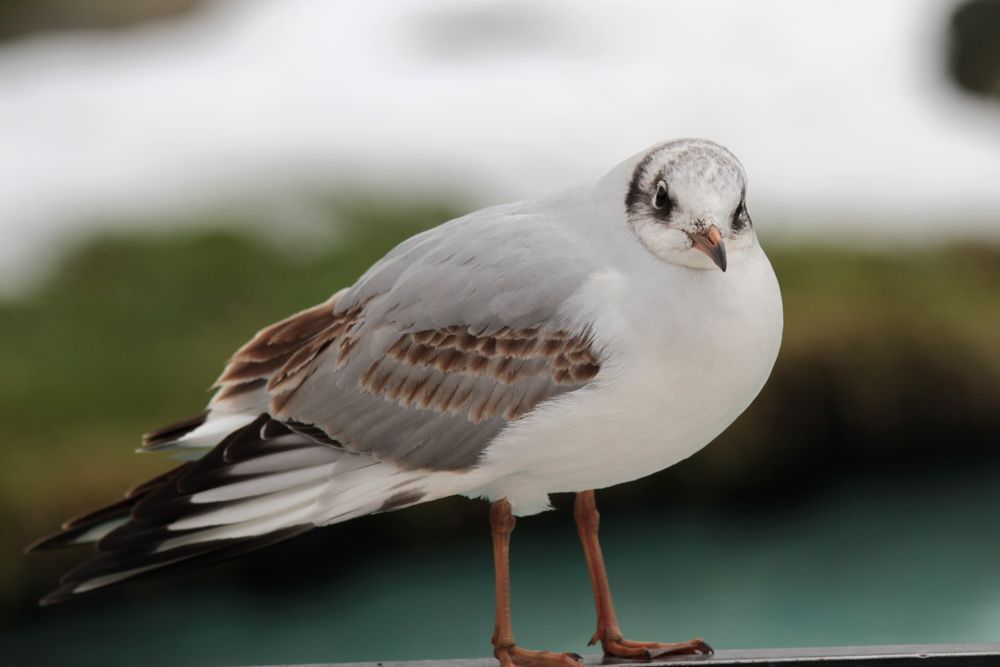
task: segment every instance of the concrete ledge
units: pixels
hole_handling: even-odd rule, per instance
[[[960,644],[956,645],[898,645],[858,647],[728,650],[721,650],[711,656],[686,656],[648,663],[608,660],[598,656],[586,656],[586,665],[631,664],[657,666],[698,664],[713,667],[744,665],[758,667],[774,666],[787,667],[802,665],[809,667],[927,667],[1000,667],[1000,644]],[[357,663],[342,663],[338,665],[303,665],[298,667],[498,667],[495,660],[486,658],[433,661],[396,661]]]

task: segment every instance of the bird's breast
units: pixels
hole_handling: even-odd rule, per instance
[[[487,450],[483,463],[507,477],[505,492],[512,496],[600,488],[636,479],[675,464],[708,444],[744,411],[763,386],[775,361],[782,330],[780,294],[770,264],[730,276],[741,281],[730,285],[723,282],[699,284],[657,306],[654,299],[643,308],[624,300],[616,317],[606,318],[606,332],[599,326],[594,336],[606,352],[601,370],[593,384],[539,406],[536,411],[508,427]]]

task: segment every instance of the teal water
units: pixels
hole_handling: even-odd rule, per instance
[[[620,619],[627,636],[638,639],[678,640],[701,635],[717,648],[998,641],[1000,631],[1000,470],[985,469],[941,478],[930,473],[894,479],[874,477],[848,482],[794,506],[769,510],[652,508],[644,515],[604,512],[602,536]],[[141,589],[119,605],[110,597],[98,606],[70,605],[34,613],[0,636],[7,655],[31,665],[208,665],[468,657],[488,655],[493,618],[492,575],[484,506],[484,539],[447,545],[424,542],[373,557],[369,554],[347,574],[288,594],[251,595],[211,586],[211,573],[195,581],[184,577]],[[569,513],[559,523],[521,519],[514,535],[512,558],[514,621],[518,641],[525,646],[584,652],[594,624],[588,580]]]

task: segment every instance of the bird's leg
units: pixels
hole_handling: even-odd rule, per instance
[[[494,555],[496,587],[496,623],[492,641],[496,658],[500,661],[501,667],[580,667],[580,657],[574,654],[549,652],[524,649],[516,646],[511,625],[509,579],[509,548],[510,536],[516,524],[509,501],[504,499],[491,503],[490,520]]]
[[[710,646],[701,639],[693,639],[685,642],[671,643],[630,641],[623,638],[614,609],[606,571],[598,537],[600,517],[596,507],[594,490],[577,493],[574,508],[574,515],[585,555],[593,589],[597,614],[597,630],[588,644],[601,643],[605,655],[626,658],[650,659],[666,656],[688,654],[709,654],[713,652]]]

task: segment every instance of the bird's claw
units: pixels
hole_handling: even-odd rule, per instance
[[[525,649],[514,645],[497,647],[493,653],[500,663],[501,667],[582,667],[582,657],[575,653],[563,653]]]
[[[673,643],[632,641],[618,637],[600,639],[605,656],[630,659],[649,660],[670,656],[689,655],[710,655],[715,652],[704,640],[697,638],[688,641]]]

